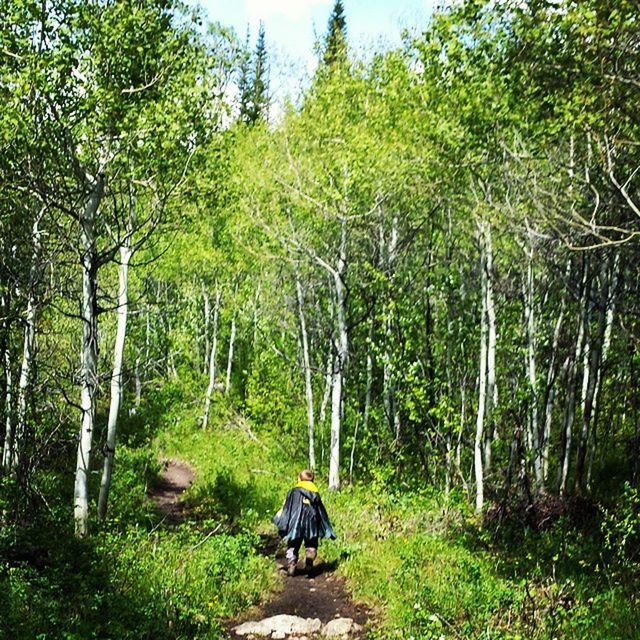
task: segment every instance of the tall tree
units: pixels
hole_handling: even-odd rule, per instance
[[[327,69],[345,62],[347,58],[347,31],[346,18],[344,14],[344,8],[342,0],[336,0],[331,14],[328,23],[327,31],[324,40],[322,51],[322,65]]]
[[[247,55],[244,60],[241,67],[241,75],[239,83],[240,105],[240,119],[247,124],[254,124],[260,120],[267,120],[270,102],[269,91],[269,78],[268,55],[266,45],[264,23],[261,21],[255,48],[251,56]],[[247,45],[249,35],[247,32]]]

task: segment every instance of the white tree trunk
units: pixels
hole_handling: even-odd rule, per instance
[[[305,391],[307,408],[308,438],[309,465],[311,469],[315,469],[316,465],[315,454],[315,434],[313,394],[311,368],[309,352],[308,338],[304,313],[302,288],[298,277],[296,274],[296,289],[300,327],[302,351],[302,359],[305,384]]]
[[[555,384],[557,376],[557,367],[559,342],[564,316],[564,299],[563,297],[562,306],[555,327],[553,337],[551,357],[547,374],[546,388],[547,392],[545,407],[544,425],[541,446],[541,461],[543,484],[548,480],[548,468],[553,407],[555,396]]]
[[[202,421],[202,426],[205,430],[208,425],[210,410],[211,398],[215,386],[216,370],[218,320],[221,296],[220,288],[216,288],[213,317],[213,333],[210,353],[209,354],[209,382],[205,398],[205,406]]]
[[[330,442],[329,454],[330,458],[329,475],[329,490],[337,490],[340,486],[340,444],[342,413],[342,400],[343,370],[344,364],[340,354],[340,338],[337,338],[335,347],[338,353],[334,362],[334,369],[332,379],[331,404],[331,419]]]
[[[204,283],[201,283],[202,289],[204,308],[204,356],[203,369],[206,373],[208,365],[210,352],[209,330],[210,320],[210,299]]]
[[[150,309],[149,304],[145,304],[145,343],[144,366],[145,378],[148,376],[150,367],[151,345],[151,330]]]
[[[575,399],[577,388],[578,364],[583,354],[585,338],[585,326],[588,318],[589,278],[589,267],[588,260],[586,260],[583,272],[580,303],[582,307],[579,315],[577,336],[573,358],[569,364],[567,375],[567,384],[568,390],[565,403],[564,423],[563,427],[564,437],[564,448],[560,461],[559,491],[562,496],[566,493],[571,455],[574,417],[575,413]]]
[[[140,359],[141,358],[137,357],[135,363],[134,375],[135,377],[135,409],[136,411],[140,408],[141,398],[142,384],[140,370]]]
[[[462,441],[463,439],[464,429],[466,422],[466,393],[464,384],[464,380],[461,389],[461,399],[460,422],[460,427],[457,436],[455,451],[455,466],[457,473],[461,480],[464,490],[468,495],[468,485],[467,480],[462,470],[461,461]]]
[[[104,449],[104,458],[98,505],[98,519],[104,519],[106,515],[114,461],[116,442],[118,417],[122,400],[123,391],[122,378],[122,369],[128,317],[128,271],[132,251],[128,241],[120,249],[119,282],[117,316],[117,326],[114,350],[114,360],[111,381],[111,393],[106,442]]]
[[[391,308],[388,307],[385,322],[385,352],[383,356],[383,400],[386,416],[391,432],[394,436],[395,444],[399,443],[401,436],[401,429],[400,416],[397,408],[396,385],[393,370],[392,355],[388,347],[393,343],[392,326],[392,317]],[[398,215],[393,215],[391,232],[388,244],[384,243],[384,232],[380,232],[382,256],[386,252],[386,269],[389,282],[393,281],[397,257],[398,233]]]
[[[331,393],[331,388],[333,376],[334,361],[333,352],[333,344],[330,340],[325,373],[325,380],[323,396],[321,401],[317,425],[319,431],[320,457],[322,465],[324,463],[326,450],[325,435],[325,431],[326,411]]]
[[[487,377],[488,351],[487,347],[488,337],[487,304],[488,284],[484,235],[481,227],[480,240],[480,248],[481,254],[480,263],[482,307],[481,312],[480,339],[479,374],[478,383],[478,407],[476,421],[476,430],[474,446],[474,464],[476,489],[475,512],[481,513],[484,503],[484,479],[483,456],[483,445],[485,441],[484,429],[487,393]]]
[[[497,405],[498,397],[496,378],[496,320],[493,289],[493,257],[491,227],[489,222],[485,221],[481,224],[484,241],[486,281],[485,295],[486,299],[487,333],[487,368],[486,381],[487,385],[486,398],[486,432],[484,438],[484,471],[489,471],[491,464],[492,447],[494,436],[494,410]]]
[[[97,313],[97,271],[98,267],[95,242],[95,219],[104,191],[104,176],[99,176],[93,186],[93,190],[81,215],[82,273],[82,306],[83,334],[81,351],[80,374],[81,391],[80,396],[80,405],[82,413],[77,455],[74,489],[74,510],[75,532],[78,537],[88,534],[89,512],[89,480],[95,411],[95,392],[97,381],[97,332],[98,328]]]
[[[13,386],[11,364],[10,349],[7,341],[3,355],[3,360],[5,375],[6,390],[5,393],[5,437],[2,458],[2,469],[5,474],[11,472],[11,465],[13,446],[13,426],[14,422],[13,409]],[[5,307],[3,299],[3,309]]]
[[[531,243],[526,250],[527,258],[527,271],[526,282],[523,288],[524,310],[525,314],[527,338],[527,373],[529,388],[529,414],[527,422],[527,446],[533,457],[534,474],[536,487],[540,488],[543,483],[543,476],[538,413],[538,389],[537,384],[536,341],[535,307],[533,261],[533,248]]]
[[[363,429],[366,435],[370,414],[373,382],[373,358],[372,354],[373,334],[373,321],[371,318],[369,329],[369,341],[367,347],[366,370],[366,380],[365,401],[363,417]]]
[[[348,334],[346,320],[346,294],[344,284],[344,278],[346,271],[347,220],[344,214],[341,221],[341,234],[339,254],[337,269],[333,271],[333,275],[336,297],[337,324],[336,349],[332,386],[332,399],[329,478],[329,490],[337,490],[340,486],[340,443],[343,409],[343,385],[348,356]]]
[[[596,399],[598,383],[601,373],[608,318],[609,292],[609,276],[608,261],[604,260],[601,264],[601,270],[599,278],[600,290],[597,319],[597,329],[593,337],[588,364],[588,383],[585,396],[583,400],[582,429],[581,429],[576,460],[576,490],[581,491],[585,485],[585,468],[590,439],[593,427],[592,423],[597,403]]]
[[[236,323],[235,310],[232,319],[231,324],[230,339],[228,353],[226,376],[225,387],[225,393],[228,394],[230,390],[231,384],[231,376],[235,342],[236,334]]]
[[[603,340],[602,349],[601,365],[598,372],[593,402],[593,407],[594,425],[593,429],[594,435],[594,449],[595,447],[595,434],[597,426],[597,418],[599,411],[599,404],[602,381],[603,370],[607,362],[611,341],[611,337],[615,314],[615,309],[620,263],[620,255],[618,252],[614,258],[613,268],[610,277],[610,282],[606,307],[606,321]],[[591,478],[593,461],[596,452],[592,451],[589,461],[586,484],[588,491],[591,487]],[[601,447],[601,454],[605,450]]]
[[[44,213],[44,207],[35,217],[32,229],[32,243],[33,251],[29,279],[28,295],[25,322],[23,350],[17,393],[15,415],[15,425],[11,445],[10,470],[15,472],[19,463],[20,453],[23,447],[26,430],[27,399],[30,394],[31,373],[34,358],[36,331],[36,288],[40,270],[41,236],[39,225]]]
[[[373,321],[370,319],[369,336],[369,340],[367,348],[366,369],[366,379],[365,400],[362,424],[365,435],[367,431],[370,413],[373,381],[373,358],[371,350],[371,346],[373,339]],[[353,484],[353,471],[355,458],[356,446],[359,424],[358,420],[355,425],[350,462],[350,484]]]

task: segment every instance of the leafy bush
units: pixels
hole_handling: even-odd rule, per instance
[[[625,482],[622,494],[618,499],[615,508],[605,509],[601,527],[604,538],[604,547],[613,564],[614,570],[629,574],[640,575],[640,489]]]

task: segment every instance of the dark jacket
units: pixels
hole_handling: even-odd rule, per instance
[[[315,486],[310,482],[301,482],[288,492],[283,508],[274,516],[273,521],[278,528],[279,535],[290,540],[298,539],[325,538],[335,539],[335,534],[333,530],[326,510]]]

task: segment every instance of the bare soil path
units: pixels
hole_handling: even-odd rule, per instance
[[[184,517],[184,504],[181,500],[181,495],[193,482],[195,478],[195,473],[189,464],[183,461],[174,459],[167,459],[162,462],[162,470],[159,478],[151,487],[148,493],[150,498],[154,501],[158,509],[164,516],[164,520],[170,524],[176,524],[182,521]]]
[[[263,620],[284,614],[305,619],[319,619],[323,626],[339,618],[352,620],[357,626],[345,636],[335,636],[357,640],[363,640],[366,636],[366,629],[371,619],[371,613],[364,605],[354,602],[347,590],[343,580],[335,574],[336,564],[322,561],[322,545],[316,565],[309,571],[301,567],[294,577],[287,576],[283,545],[275,534],[263,537],[262,553],[275,558],[276,565],[283,578],[283,589],[262,606],[249,611],[239,619],[230,621],[225,625],[231,638],[251,638],[260,636],[235,634],[234,629],[243,622]],[[164,460],[159,480],[150,488],[149,496],[156,504],[168,524],[177,524],[185,518],[185,507],[180,495],[194,482],[195,473],[188,463],[174,459]],[[324,637],[318,633],[268,635],[263,637],[270,637],[308,639]]]
[[[283,589],[274,595],[272,599],[257,609],[249,612],[239,619],[227,625],[233,639],[241,637],[233,632],[233,628],[242,622],[250,620],[260,620],[284,614],[309,619],[319,619],[323,626],[337,618],[350,619],[361,628],[350,632],[348,638],[360,640],[366,638],[366,629],[371,619],[371,613],[364,605],[354,602],[346,588],[343,579],[334,574],[338,563],[328,563],[322,560],[322,545],[319,551],[319,558],[310,572],[303,568],[303,560],[299,562],[297,574],[293,577],[286,576],[286,563],[284,546],[279,541],[276,535],[263,538],[263,554],[275,557],[278,569],[283,578]],[[285,636],[291,638],[305,637],[310,639],[324,636],[311,634],[295,635]],[[323,544],[332,544],[328,540]]]

